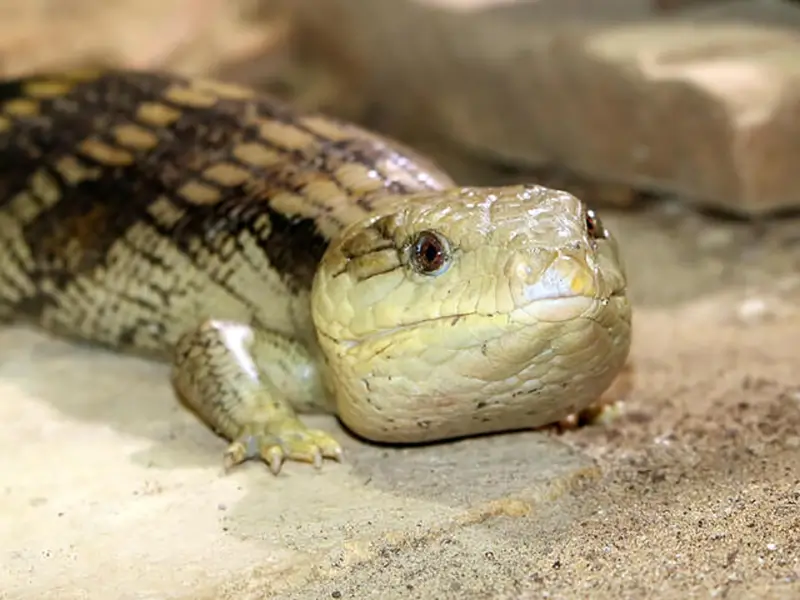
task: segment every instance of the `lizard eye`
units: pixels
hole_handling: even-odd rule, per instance
[[[428,275],[437,275],[444,271],[448,265],[450,260],[450,251],[449,244],[445,238],[439,234],[429,230],[425,230],[416,235],[411,246],[411,253],[410,257],[412,266],[420,273]]]
[[[586,225],[588,234],[594,239],[604,239],[608,237],[608,233],[602,222],[593,210],[589,209],[586,213]]]

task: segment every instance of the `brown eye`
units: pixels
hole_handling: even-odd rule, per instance
[[[424,231],[419,233],[415,239],[411,248],[411,260],[413,265],[418,272],[425,274],[435,274],[439,272],[446,266],[449,259],[449,246],[447,242],[443,237],[436,233],[431,231]]]
[[[601,221],[594,211],[590,209],[586,214],[586,221],[587,231],[592,239],[606,239],[608,234]]]

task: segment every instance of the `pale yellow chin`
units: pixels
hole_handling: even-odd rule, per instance
[[[540,300],[506,314],[487,316],[473,314],[427,321],[341,345],[330,339],[323,343],[331,362],[332,388],[336,390],[337,410],[343,422],[355,433],[378,442],[415,443],[497,431],[536,427],[553,422],[592,403],[610,384],[626,360],[630,341],[630,307],[622,295],[605,300],[577,297]]]

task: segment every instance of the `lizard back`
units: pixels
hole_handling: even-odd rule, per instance
[[[451,186],[449,178],[411,151],[361,129],[317,115],[298,115],[283,105],[247,89],[211,81],[154,73],[107,71],[29,77],[0,83],[0,317],[27,319],[60,334],[131,351],[160,354],[168,352],[182,332],[204,318],[250,320],[275,331],[305,337],[312,335],[307,298],[317,265],[331,239],[347,224],[368,215],[375,203],[389,196]]]

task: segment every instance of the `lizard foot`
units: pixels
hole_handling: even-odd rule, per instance
[[[598,402],[576,413],[572,413],[557,423],[556,426],[560,431],[572,430],[585,426],[597,424],[608,424],[612,422],[619,416],[622,411],[622,402],[618,401],[612,401],[608,402]]]
[[[340,461],[343,451],[339,443],[329,434],[321,430],[309,429],[299,419],[291,418],[281,421],[254,425],[241,434],[228,448],[224,456],[225,469],[228,470],[246,460],[259,457],[266,462],[273,474],[278,475],[286,459],[311,463],[317,468],[321,468],[324,458]]]

